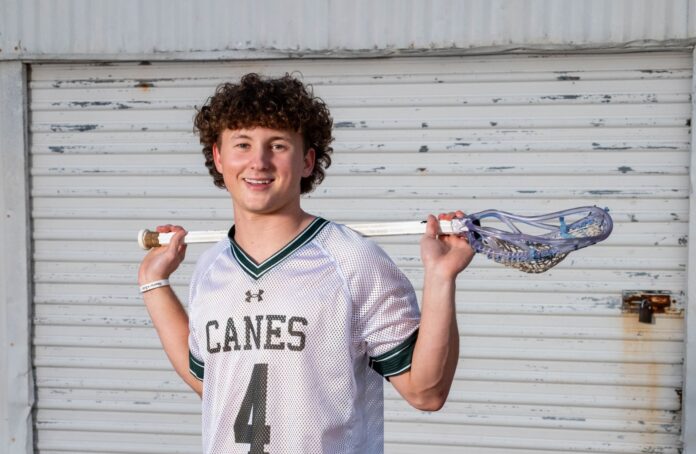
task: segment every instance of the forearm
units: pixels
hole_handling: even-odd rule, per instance
[[[189,334],[188,317],[178,298],[170,287],[166,286],[149,291],[143,294],[146,307],[160,339],[164,350],[175,370],[188,385],[201,396],[202,393],[202,383],[192,376],[189,370],[189,355],[188,338]]]
[[[456,318],[455,295],[455,279],[439,276],[435,273],[426,273],[422,301],[421,320],[418,338],[415,345],[410,372],[406,376],[408,383],[403,396],[415,407],[424,410],[437,410],[442,407],[449,393],[455,375],[459,353],[459,336]]]

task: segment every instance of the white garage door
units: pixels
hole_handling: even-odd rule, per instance
[[[496,208],[527,215],[583,205],[609,207],[617,225],[608,242],[576,253],[545,275],[526,275],[478,257],[458,281],[457,303],[461,337],[461,357],[454,387],[444,411],[428,414],[412,410],[386,385],[386,440],[388,453],[455,452],[490,454],[679,452],[683,341],[683,322],[688,204],[691,54],[651,54],[337,60],[296,60],[199,63],[39,64],[31,67],[31,158],[35,285],[34,358],[38,390],[36,420],[38,453],[200,453],[199,399],[172,372],[136,290],[136,271],[142,255],[134,238],[137,230],[173,221],[192,229],[227,229],[232,211],[226,193],[212,187],[191,124],[195,105],[201,105],[217,84],[251,71],[273,74],[298,71],[332,109],[336,128],[335,157],[325,182],[304,201],[308,211],[339,221],[398,220],[420,219],[432,212]],[[657,315],[655,325],[639,324],[637,314],[622,315],[621,296],[623,290],[665,290],[674,296],[673,314]],[[380,241],[420,290],[422,275],[416,237]],[[174,279],[176,292],[185,300],[189,275],[202,248],[195,246]]]

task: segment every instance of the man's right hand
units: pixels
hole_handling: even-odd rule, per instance
[[[187,247],[183,240],[187,232],[180,226],[168,224],[156,228],[156,232],[163,233],[175,232],[168,245],[152,248],[143,259],[140,266],[138,276],[138,281],[139,285],[143,285],[155,281],[168,278],[178,267],[184,259]]]

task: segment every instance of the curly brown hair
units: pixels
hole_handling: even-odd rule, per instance
[[[225,188],[223,176],[215,167],[213,159],[213,145],[219,142],[222,132],[226,129],[250,129],[256,127],[264,127],[282,130],[290,130],[300,133],[304,140],[304,150],[305,154],[311,147],[315,150],[315,164],[311,175],[301,179],[301,194],[308,193],[324,180],[325,169],[330,167],[333,148],[329,145],[334,139],[332,135],[333,120],[325,103],[301,82],[289,74],[279,78],[264,78],[254,72],[242,77],[239,83],[224,83],[218,86],[214,95],[207,100],[204,106],[198,109],[194,121],[194,130],[199,136],[205,158],[205,164],[217,187]]]

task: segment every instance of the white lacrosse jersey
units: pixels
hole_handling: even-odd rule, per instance
[[[234,241],[234,226],[228,237],[204,253],[199,260],[191,282],[189,305],[190,331],[189,341],[191,374],[203,381],[202,412],[203,451],[208,454],[260,453],[383,453],[383,378],[409,370],[418,330],[420,315],[413,287],[399,269],[377,245],[344,226],[317,217],[304,231],[277,253],[260,264],[255,263]]]

